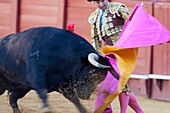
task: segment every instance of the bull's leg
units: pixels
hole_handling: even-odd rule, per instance
[[[45,81],[41,80],[38,82],[38,80],[35,84],[34,88],[36,89],[37,93],[42,101],[43,103],[42,112],[47,113],[51,113],[52,110],[51,109],[48,104],[47,99],[47,94],[48,92],[44,84],[45,84]]]
[[[45,89],[37,89],[37,92],[39,96],[42,100],[43,102],[43,106],[41,110],[43,113],[51,113],[52,111],[48,104],[47,99],[47,90]]]
[[[63,95],[75,105],[80,112],[81,113],[88,113],[84,106],[81,104],[79,99],[75,93],[76,92],[72,89],[68,90],[70,91],[65,91],[64,90]]]
[[[32,86],[37,92],[37,93],[42,101],[43,103],[42,112],[46,113],[50,113],[51,112],[51,108],[48,106],[47,97],[47,91],[48,93],[46,86],[46,79],[44,69],[39,66],[38,67],[35,63],[33,66],[33,63],[30,67],[29,65],[28,68],[29,72],[27,73],[28,79],[32,85]]]
[[[18,107],[17,100],[20,98],[24,97],[27,93],[28,92],[30,91],[28,90],[22,90],[24,89],[21,90],[13,91],[9,93],[9,101],[10,105],[12,108],[13,109],[13,113],[21,113]]]

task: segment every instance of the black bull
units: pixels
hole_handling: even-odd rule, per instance
[[[50,111],[47,100],[47,93],[54,91],[56,91],[62,94],[73,103],[77,107],[80,112],[87,112],[86,110],[80,102],[78,98],[84,99],[88,99],[99,83],[103,81],[106,76],[107,71],[110,70],[113,74],[118,76],[110,65],[109,60],[99,55],[94,49],[86,40],[79,36],[69,31],[51,27],[40,27],[36,28],[32,28],[22,32],[14,34],[9,35],[0,39],[0,94],[3,94],[7,89],[9,93],[9,100],[14,113],[20,113],[17,103],[18,99],[23,97],[31,90],[35,90],[43,102],[43,111]]]

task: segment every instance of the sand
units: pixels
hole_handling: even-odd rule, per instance
[[[52,109],[54,113],[78,113],[77,109],[76,108],[73,104],[60,94],[56,92],[51,92],[53,93],[48,94],[48,100]],[[170,113],[170,102],[155,100],[147,98],[149,97],[140,96],[136,96],[138,101],[144,112],[145,113]],[[22,113],[41,113],[40,109],[41,109],[42,104],[41,101],[35,91],[30,91],[27,95],[18,101],[18,104],[20,109]],[[0,96],[0,113],[12,113],[12,108],[10,107],[7,95],[7,92],[4,93],[4,94]],[[93,93],[90,99],[88,100],[81,100],[81,101],[86,108],[88,109],[89,113],[93,113],[94,106],[96,97],[96,93]],[[114,111],[114,113],[120,113],[120,110],[118,98],[116,98],[112,103],[112,107]],[[135,113],[129,106],[127,112],[128,113]]]

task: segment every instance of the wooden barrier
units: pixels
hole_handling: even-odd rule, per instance
[[[164,44],[157,45],[153,47],[153,74],[165,75],[169,75],[170,78],[170,47],[170,43],[166,43]],[[170,101],[170,80],[166,80],[154,79],[152,85],[152,98],[157,99]],[[154,14],[155,18],[157,18],[166,28],[170,30],[170,19],[169,21],[170,13],[170,3],[160,2],[156,2],[154,5]]]
[[[52,26],[60,28],[63,28],[64,26],[64,20],[65,0],[35,0],[21,0],[20,9],[20,26],[19,31],[23,31],[24,30],[32,27],[47,26]]]
[[[0,37],[5,36],[11,33],[16,33],[17,31],[17,21],[18,11],[17,13],[18,9],[18,0],[0,0]]]

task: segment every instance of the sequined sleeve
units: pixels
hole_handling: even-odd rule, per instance
[[[95,36],[97,37],[92,37],[92,41],[91,39],[92,43],[92,45],[95,49],[95,50],[99,52],[99,50],[101,47],[101,40],[100,42],[99,37]]]
[[[96,28],[94,24],[91,24],[91,37],[92,45],[95,49],[96,51],[100,51],[99,50],[101,47],[101,41],[99,39],[99,37],[98,37]]]
[[[96,9],[96,11],[91,14],[88,19],[88,21],[91,25],[91,39],[92,45],[95,49],[96,51],[100,51],[99,50],[101,47],[101,41],[99,40],[99,36],[98,36],[95,22],[96,22],[97,17],[98,13],[98,9]]]
[[[123,19],[128,20],[132,12],[128,10],[129,9],[124,6],[120,6],[119,11]]]

